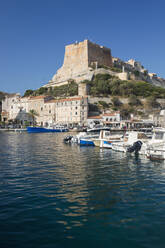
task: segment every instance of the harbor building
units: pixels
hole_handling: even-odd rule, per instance
[[[56,112],[56,123],[61,124],[65,124],[68,126],[74,126],[79,125],[84,126],[82,125],[87,125],[88,107],[88,98],[86,97],[72,97],[74,98],[69,98],[57,100],[55,102],[56,108],[55,106]]]
[[[34,117],[35,119],[35,123],[40,126],[47,126],[55,124],[60,124],[70,126],[87,125],[88,107],[88,100],[87,96],[80,96],[62,99],[55,99],[51,96],[43,96],[45,95],[26,97],[22,97],[21,98],[19,94],[15,94],[11,96],[6,96],[2,103],[2,121],[7,123],[10,122],[18,122],[23,125],[27,123],[32,124],[32,117],[29,113],[32,109],[36,113]]]
[[[2,122],[6,122],[5,123],[12,121],[18,122],[23,125],[24,124],[28,121],[29,122],[33,121],[32,120],[30,115],[28,114],[29,110],[29,97],[21,97],[19,93],[15,93],[17,94],[11,94],[6,96],[2,101],[2,115],[1,113]]]
[[[39,125],[41,125],[41,126],[48,122],[49,122],[46,118],[49,113],[49,109],[46,108],[45,105],[46,102],[53,99],[53,97],[51,96],[47,96],[42,95],[38,96],[32,96],[30,97],[28,102],[29,106],[29,111],[32,110],[34,110],[36,114],[35,118],[35,122]],[[50,114],[52,115],[52,111]],[[52,124],[52,120],[51,118],[51,122]]]

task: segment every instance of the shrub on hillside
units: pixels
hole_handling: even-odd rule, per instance
[[[141,106],[142,104],[138,97],[134,95],[131,95],[129,98],[129,105],[132,106]]]

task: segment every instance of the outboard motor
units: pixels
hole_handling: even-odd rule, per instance
[[[71,143],[71,141],[73,137],[74,136],[67,136],[64,138],[64,142],[67,143]]]
[[[135,142],[134,141],[133,145],[128,148],[127,151],[128,152],[130,153],[135,152],[135,154],[139,154],[138,153],[140,150],[142,146],[142,142],[140,140]]]

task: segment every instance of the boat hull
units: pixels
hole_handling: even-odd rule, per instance
[[[41,127],[27,127],[27,132],[30,133],[40,133],[55,132],[66,132],[69,130],[65,129],[56,128],[54,129],[49,129]]]
[[[80,144],[79,142],[80,146],[95,146],[93,141],[91,140],[80,139]]]
[[[112,141],[105,140],[101,140],[97,139],[93,141],[95,146],[103,148],[107,148],[112,149]]]

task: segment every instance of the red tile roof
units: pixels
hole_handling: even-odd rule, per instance
[[[108,113],[103,114],[103,116],[114,116],[118,114],[120,114],[119,110],[118,112]]]
[[[6,111],[2,111],[1,114],[4,115],[8,115],[8,112]]]
[[[47,97],[48,96],[42,95],[38,95],[40,96],[31,96],[30,99],[31,100],[43,99]]]
[[[82,97],[76,97],[74,98],[69,98],[61,99],[57,100],[57,102],[61,102],[70,101],[75,101],[82,100],[84,98]]]
[[[102,116],[91,116],[89,117],[87,118],[89,119],[102,119]]]
[[[83,99],[87,97],[73,97],[75,98],[71,98],[57,99],[59,100],[55,99],[49,100],[44,103],[53,103],[60,102],[73,101],[78,101]]]
[[[50,103],[54,103],[58,100],[53,99],[51,100],[47,100],[45,103],[45,104]]]

